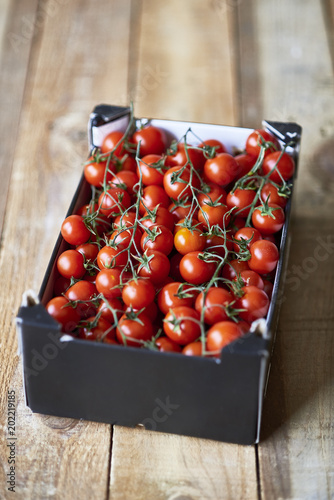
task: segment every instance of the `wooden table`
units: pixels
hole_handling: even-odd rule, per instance
[[[1,144],[0,180],[1,370],[1,498],[34,499],[194,499],[329,499],[334,497],[333,413],[334,253],[334,108],[333,44],[334,0],[302,0],[271,2],[264,0],[104,0],[99,2],[72,0],[1,0],[0,34]],[[128,104],[133,99],[136,115],[258,127],[263,119],[299,122],[303,127],[302,152],[293,216],[293,234],[287,280],[264,411],[261,444],[248,447],[34,414],[24,404],[14,321],[24,289],[38,290],[52,249],[87,154],[86,124],[90,112],[96,103]],[[5,483],[8,470],[6,439],[8,389],[17,391],[16,495],[8,491]]]

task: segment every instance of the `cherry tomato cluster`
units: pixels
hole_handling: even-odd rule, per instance
[[[244,150],[233,156],[227,152],[223,142],[213,139],[200,142],[190,140],[195,137],[190,128],[180,140],[168,144],[163,130],[149,124],[136,129],[132,121],[126,132],[114,131],[106,136],[100,148],[95,149],[84,167],[85,178],[92,188],[91,200],[63,221],[61,232],[69,247],[57,259],[58,277],[54,284],[54,296],[46,306],[48,311],[62,326],[63,331],[82,339],[203,356],[219,356],[222,348],[245,334],[254,320],[265,317],[269,308],[273,279],[279,256],[277,237],[285,222],[284,208],[290,193],[290,183],[295,167],[294,160],[280,145],[274,136],[264,130],[256,130],[249,135]]]

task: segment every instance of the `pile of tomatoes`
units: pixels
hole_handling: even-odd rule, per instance
[[[113,131],[105,137],[100,148],[95,149],[84,167],[85,178],[92,188],[92,200],[65,219],[61,228],[61,233],[69,248],[59,255],[57,262],[58,277],[54,284],[54,296],[46,305],[47,310],[62,326],[62,331],[82,339],[182,353],[188,355],[219,356],[222,348],[247,333],[253,321],[266,316],[269,307],[275,271],[279,258],[278,237],[285,220],[284,208],[288,199],[295,167],[294,160],[280,145],[274,136],[264,130],[255,130],[248,136],[244,151],[233,155],[227,153],[223,140],[211,139],[197,144],[190,128],[181,139],[168,144],[163,130],[149,124],[136,129],[133,121],[125,132]]]

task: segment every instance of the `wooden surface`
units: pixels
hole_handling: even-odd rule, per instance
[[[334,4],[329,0],[303,0],[272,2],[264,0],[154,0],[64,0],[28,1],[0,0],[0,93],[1,99],[0,202],[1,348],[0,352],[1,384],[0,498],[40,499],[167,499],[171,500],[210,499],[330,499],[334,497],[334,443],[333,438],[334,352],[334,78],[333,74]],[[262,439],[259,445],[246,447],[106,425],[32,414],[24,403],[14,321],[24,289],[38,290],[61,223],[73,194],[87,150],[86,124],[90,111],[96,103],[128,104],[132,98],[137,115],[257,127],[264,119],[298,121],[303,127],[302,151],[293,216],[293,233],[287,280],[263,416]],[[7,390],[15,390],[18,398],[16,430],[17,439],[16,494],[9,492],[5,484],[7,471]]]

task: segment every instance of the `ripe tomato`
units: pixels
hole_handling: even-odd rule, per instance
[[[219,185],[223,187],[226,186],[235,179],[238,173],[238,164],[232,156],[227,153],[221,153],[215,157],[206,161],[204,167],[204,172],[208,180]]]
[[[272,181],[278,184],[282,184],[282,178],[286,181],[292,177],[294,173],[295,169],[295,164],[293,159],[288,153],[284,152],[277,151],[277,152],[272,153],[265,158],[262,165],[262,171],[265,176],[271,172],[272,172],[269,177]]]
[[[221,256],[225,258],[226,257],[226,253],[225,246],[227,250],[227,251],[231,251],[233,249],[233,245],[232,241],[225,237],[223,233],[221,234],[217,234],[213,233],[208,235],[207,234],[206,245],[205,249],[211,253],[213,253]]]
[[[187,197],[192,197],[192,187],[198,189],[200,185],[199,179],[195,173],[190,171],[189,167],[180,167],[176,166],[168,169],[164,176],[163,183],[164,189],[168,196],[176,200],[181,199]]]
[[[107,183],[111,181],[113,176],[111,172],[115,172],[115,167],[113,163],[109,161],[108,171],[106,171],[107,167],[107,163],[104,161],[99,161],[99,162],[91,160],[89,163],[85,164],[84,171],[84,175],[88,183],[96,187],[101,187],[105,181]]]
[[[207,335],[207,350],[213,352],[218,357],[220,356],[220,352],[224,347],[242,336],[243,332],[240,326],[236,323],[232,321],[222,321],[215,324],[208,330]]]
[[[80,320],[80,316],[78,311],[70,305],[68,299],[62,296],[58,296],[51,299],[46,305],[46,310],[56,321],[62,325],[62,331],[65,333],[69,333],[76,329],[77,325]]]
[[[170,268],[170,263],[169,259],[166,254],[156,250],[148,250],[145,254],[144,259],[148,258],[148,262],[144,263],[141,263],[137,271],[139,276],[143,278],[149,278],[155,286],[161,283],[166,279],[169,274]]]
[[[174,237],[174,245],[176,249],[180,254],[184,255],[190,252],[197,251],[201,251],[205,248],[206,242],[206,236],[202,235],[200,230],[194,229],[189,229],[185,227],[181,227],[176,233]]]
[[[260,274],[265,274],[269,273],[275,269],[277,265],[279,258],[279,252],[277,246],[273,243],[269,241],[265,240],[259,240],[252,245],[250,249],[251,257],[248,262],[249,268],[255,271]]]
[[[54,296],[61,296],[64,292],[65,294],[66,290],[70,287],[71,280],[62,276],[58,276],[60,277],[56,278],[53,289],[53,292]]]
[[[92,302],[92,298],[97,294],[97,290],[95,285],[88,281],[84,280],[80,280],[73,285],[69,288],[67,290],[65,294],[66,298],[70,301],[80,301],[76,306],[78,312],[81,318],[86,318],[96,314],[96,307]]]
[[[251,240],[247,243],[247,247],[249,250],[253,243],[257,241],[262,239],[262,237],[260,233],[257,229],[250,227],[243,227],[236,232],[234,236],[234,239],[241,242],[246,242],[244,241]],[[234,249],[237,253],[238,252],[240,251],[240,247],[238,243],[234,242]]]
[[[244,175],[248,174],[256,162],[256,157],[248,154],[240,154],[234,157],[238,165],[238,175],[236,176],[236,180],[241,179]]]
[[[136,131],[133,135],[132,139],[133,143],[137,146],[140,141],[140,153],[139,151],[140,158],[149,154],[153,154],[162,155],[166,148],[167,142],[165,132],[161,129],[151,125],[149,125]]]
[[[112,324],[116,323],[124,313],[124,307],[120,300],[116,298],[107,299],[101,300],[99,307],[97,312],[104,318]]]
[[[116,229],[110,236],[109,240],[111,245],[115,245],[118,247],[122,246],[126,248],[130,248],[132,253],[138,253],[140,249],[141,240],[142,236],[142,232],[140,228],[130,228],[123,229]]]
[[[232,192],[228,193],[227,197],[226,202],[228,209],[232,209],[234,206],[238,209],[233,212],[237,217],[247,218],[250,211],[251,207],[256,195],[256,191],[249,189],[241,189],[237,188],[232,194]]]
[[[164,165],[164,161],[161,155],[150,154],[143,157],[139,162],[137,169],[137,174],[139,178],[141,177],[143,185],[163,185],[164,171],[168,169]]]
[[[285,220],[285,215],[283,209],[278,205],[272,204],[268,204],[269,210],[273,209],[271,213],[273,215],[262,214],[264,208],[260,207],[255,208],[252,215],[252,222],[254,227],[259,230],[262,235],[268,235],[273,234],[279,231],[283,227]]]
[[[94,243],[84,243],[82,244],[77,246],[76,249],[79,252],[84,256],[85,262],[94,262],[97,256],[99,249],[99,247]]]
[[[174,228],[174,218],[172,214],[169,210],[162,206],[158,206],[149,213],[147,211],[143,214],[143,218],[141,220],[142,224],[146,227],[150,227],[155,224],[162,225],[166,227],[172,232]]]
[[[268,296],[269,299],[271,299],[272,295],[273,287],[273,283],[271,281],[264,279],[263,280],[264,286],[264,290]]]
[[[192,307],[197,293],[192,290],[190,292],[189,289],[191,289],[190,285],[184,285],[180,288],[182,282],[172,282],[165,285],[161,290],[158,295],[158,305],[163,314],[167,314],[170,309],[181,306]]]
[[[182,219],[185,219],[192,211],[195,218],[198,210],[192,210],[194,209],[193,204],[189,201],[188,203],[188,197],[187,199],[183,199],[176,201],[175,201],[169,205],[168,209],[171,213],[173,216],[175,224],[176,223]]]
[[[173,235],[169,229],[162,225],[155,224],[143,232],[141,239],[141,247],[144,252],[146,250],[159,251],[168,255],[172,251],[173,247],[173,242],[174,240]]]
[[[184,143],[178,143],[177,150],[175,154],[167,157],[167,161],[168,165],[175,166],[179,166],[181,167],[185,165],[192,166],[194,169],[199,171],[202,170],[205,160],[202,151],[188,144],[187,145],[187,151]]]
[[[201,315],[204,306],[204,320],[206,324],[212,325],[220,321],[224,321],[228,319],[228,315],[226,313],[226,306],[232,303],[234,299],[230,293],[230,292],[222,288],[211,287],[205,292],[201,292],[198,296],[195,303],[195,308]]]
[[[210,280],[213,276],[216,270],[217,266],[217,262],[210,258],[205,260],[204,261],[205,257],[202,252],[198,251],[193,251],[195,252],[190,252],[183,256],[180,262],[180,272],[182,277],[185,281],[195,285],[200,285]]]
[[[79,331],[79,337],[83,339],[104,342],[106,339],[111,340],[115,340],[115,330],[113,326],[103,317],[97,318],[93,316],[87,319],[82,326]]]
[[[259,155],[261,149],[261,145],[263,145],[266,143],[273,143],[269,145],[265,152],[265,156],[267,156],[274,151],[281,149],[279,143],[277,140],[272,134],[263,129],[256,129],[249,135],[246,141],[246,152],[251,155],[255,157]]]
[[[201,187],[201,192],[198,193],[197,198],[198,202],[200,206],[204,206],[206,204],[212,204],[213,202],[217,202],[225,204],[226,200],[227,193],[222,187],[215,183],[209,182]]]
[[[155,290],[153,285],[150,280],[140,278],[128,281],[124,286],[122,292],[122,298],[124,303],[128,306],[138,310],[146,307],[154,300],[155,296]]]
[[[137,161],[133,157],[128,155],[124,155],[120,160],[116,162],[117,172],[124,171],[131,171],[136,173],[137,169]]]
[[[112,269],[103,269],[97,274],[96,279],[96,287],[99,293],[103,294],[107,299],[117,298],[122,295],[120,284],[121,274],[121,270],[117,268]]]
[[[218,140],[214,139],[208,139],[200,143],[198,147],[204,149],[203,154],[204,158],[206,159],[204,152],[206,151],[211,153],[211,150],[214,149],[214,156],[221,153],[225,153],[226,149],[222,142]]]
[[[129,346],[136,347],[141,347],[145,341],[148,341],[152,339],[154,332],[152,323],[145,313],[135,314],[129,313],[125,313],[120,319],[116,331],[116,336],[119,343]]]
[[[102,154],[106,154],[112,151],[114,156],[121,158],[126,152],[124,148],[124,136],[123,132],[119,131],[111,131],[103,140],[101,146],[101,150]]]
[[[204,204],[200,209],[198,213],[198,220],[206,226],[209,227],[216,225],[223,229],[227,227],[230,221],[229,209],[226,205],[220,204],[212,206],[208,204]]]
[[[151,185],[144,188],[141,198],[140,206],[139,210],[142,215],[147,211],[147,209],[151,210],[157,207],[158,205],[168,209],[170,203],[170,199],[163,188],[160,186]]]
[[[283,196],[280,195],[277,187],[270,183],[266,183],[263,187],[260,194],[261,198],[264,202],[268,201],[269,204],[269,202],[277,205],[283,208],[286,206],[288,199],[287,197]]]
[[[202,356],[206,354],[206,353],[203,349],[203,343],[200,341],[196,341],[190,343],[183,347],[182,352],[182,354],[189,356]]]
[[[91,233],[85,224],[83,217],[79,215],[69,215],[63,222],[61,228],[61,233],[65,241],[72,245],[79,245],[87,242],[91,235]]]
[[[183,306],[179,306],[172,309],[166,314],[163,325],[165,334],[173,341],[180,345],[185,345],[197,339],[201,333],[200,324],[199,326],[200,317],[199,313],[193,308]]]
[[[133,227],[135,223],[136,219],[136,213],[132,211],[128,210],[124,214],[117,216],[114,220],[113,224],[114,228],[118,228]]]
[[[228,262],[223,266],[222,277],[231,281],[232,280],[234,279],[236,275],[240,274],[240,272],[244,270],[248,270],[249,268],[247,261],[241,261],[234,259],[229,262]]]
[[[127,264],[128,260],[128,253],[124,245],[120,245],[110,246],[106,245],[102,247],[97,256],[97,265],[101,270],[105,268],[109,269],[116,267],[123,267]]]
[[[235,307],[238,309],[244,309],[244,311],[240,311],[239,314],[240,318],[249,323],[251,323],[257,319],[265,317],[268,311],[270,302],[268,297],[266,293],[258,287],[254,286],[246,286],[241,289],[244,293],[243,297],[239,297],[236,301]]]
[[[125,171],[121,171],[114,175],[110,181],[110,186],[113,187],[117,187],[126,190],[132,196],[135,192],[135,187],[138,183],[139,182],[139,178],[135,172],[124,170]]]
[[[84,265],[84,258],[82,254],[76,250],[69,249],[61,253],[57,260],[57,268],[60,274],[66,278],[71,278],[73,277],[78,279],[83,277],[86,271]]]
[[[98,213],[98,203],[92,203],[81,206],[76,214],[81,216],[86,217],[85,222],[88,228],[92,231],[91,236],[93,240],[96,233],[100,235],[106,232],[110,229],[110,219],[106,216]]]
[[[181,352],[181,348],[180,345],[170,339],[170,338],[162,336],[157,339],[156,339],[155,343],[158,348],[160,352]]]
[[[123,212],[130,207],[131,203],[131,199],[129,194],[125,190],[118,188],[112,187],[114,188],[110,188],[101,194],[98,201],[98,204],[100,208],[100,212],[104,215],[111,217]]]
[[[252,270],[244,270],[240,272],[240,277],[243,283],[243,286],[255,286],[263,290],[264,288],[264,283],[260,275],[256,272]],[[233,281],[237,281],[237,277],[235,277]]]

